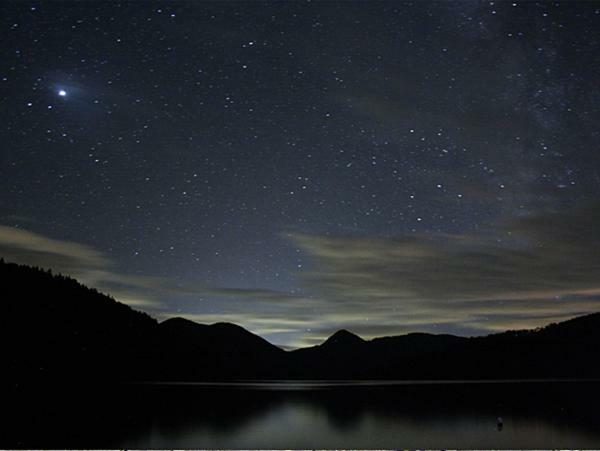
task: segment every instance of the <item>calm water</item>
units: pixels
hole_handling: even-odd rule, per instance
[[[3,420],[6,434],[0,441],[0,448],[22,447],[195,448],[482,448],[600,448],[600,382],[528,382],[485,384],[463,383],[455,384],[330,384],[324,383],[209,385],[163,385],[129,386],[106,390],[95,387],[73,390],[58,389],[13,398],[9,416]],[[497,416],[503,417],[503,428],[498,430]]]

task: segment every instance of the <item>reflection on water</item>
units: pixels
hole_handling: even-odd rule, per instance
[[[563,447],[598,448],[600,444],[600,416],[597,412],[600,384],[596,382],[555,382],[484,384],[403,384],[387,385],[378,383],[340,384],[299,382],[294,384],[176,385],[128,386],[110,390],[80,390],[76,393],[61,391],[22,397],[14,402],[11,418],[4,420],[9,436],[0,444],[0,448],[30,447],[205,448],[393,448],[408,447],[443,448],[534,448]],[[498,417],[502,417],[502,427],[498,428]]]

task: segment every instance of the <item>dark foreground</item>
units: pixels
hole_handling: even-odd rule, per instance
[[[213,385],[124,385],[108,389],[94,385],[70,389],[55,387],[51,389],[13,392],[5,400],[0,448],[406,448],[600,448],[600,382],[522,382],[477,384],[471,383],[396,385],[264,384],[227,386]],[[503,427],[499,430],[497,423],[499,415],[503,418]]]

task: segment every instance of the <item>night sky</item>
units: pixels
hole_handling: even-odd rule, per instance
[[[535,327],[599,309],[600,300],[600,4],[593,2],[195,2],[3,2],[0,6],[0,254],[8,260],[48,267],[72,276],[158,318],[181,316],[203,323],[233,321],[277,344],[291,347],[317,343],[341,327],[367,338],[416,331],[476,335],[513,328]]]

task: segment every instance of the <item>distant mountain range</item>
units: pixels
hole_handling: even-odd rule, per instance
[[[0,359],[3,378],[14,384],[55,380],[102,381],[223,381],[246,379],[333,379],[348,380],[371,379],[501,379],[532,378],[600,378],[600,312],[534,330],[512,331],[480,337],[464,337],[418,333],[365,340],[346,330],[338,331],[321,345],[290,351],[284,351],[237,325],[225,323],[203,325],[181,318],[173,318],[160,323],[146,314],[135,310],[70,278],[39,269],[0,261],[0,280],[3,293],[0,320]]]

